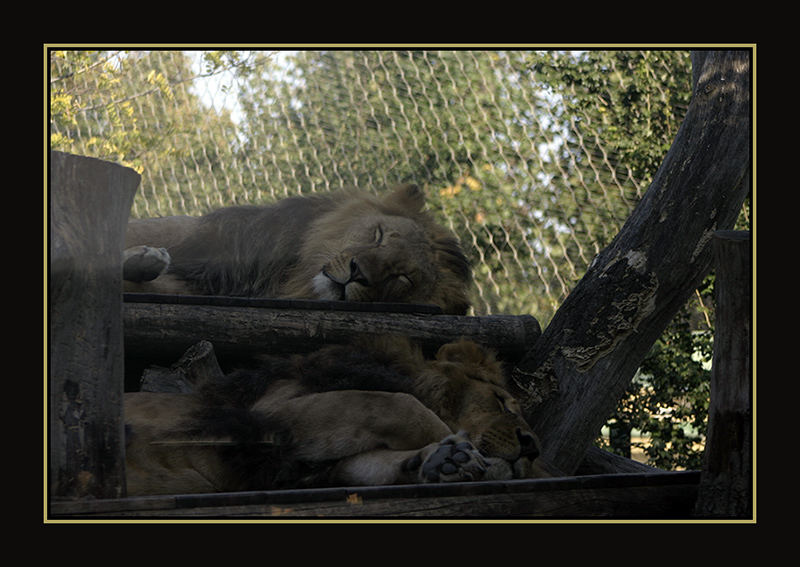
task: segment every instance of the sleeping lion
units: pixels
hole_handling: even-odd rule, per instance
[[[442,346],[434,360],[427,360],[406,339],[372,340],[369,347],[331,346],[311,354],[288,357],[267,357],[254,369],[239,370],[199,385],[190,394],[134,393],[125,394],[126,464],[129,495],[213,492],[320,486],[341,486],[520,478],[535,476],[539,442],[520,414],[519,405],[507,391],[501,366],[492,353],[467,340]]]
[[[341,192],[288,198],[268,206],[240,206],[223,208],[201,217],[184,216],[131,220],[127,229],[124,271],[127,291],[257,297],[435,304],[446,313],[462,315],[467,311],[471,270],[455,234],[438,224],[425,212],[423,192],[416,185],[399,185],[380,198],[365,192]]]

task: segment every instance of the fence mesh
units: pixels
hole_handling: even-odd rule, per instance
[[[224,205],[272,202],[285,196],[354,186],[376,191],[400,182],[414,182],[426,189],[429,209],[458,234],[475,268],[474,313],[533,314],[545,325],[596,255],[613,238],[642,195],[677,131],[689,98],[690,53],[679,51],[548,52],[513,50],[96,51],[49,49],[50,135],[52,149],[113,160],[135,168],[143,177],[131,214],[142,217],[203,213]]]

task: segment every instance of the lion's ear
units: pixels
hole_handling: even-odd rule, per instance
[[[425,195],[418,185],[412,184],[402,184],[393,187],[382,201],[388,206],[397,207],[411,213],[416,213],[421,211],[425,204]]]

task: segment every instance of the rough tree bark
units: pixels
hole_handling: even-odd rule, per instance
[[[525,392],[522,400],[526,416],[543,441],[543,457],[553,472],[573,473],[657,337],[709,271],[712,259],[710,243],[714,231],[731,228],[749,190],[751,125],[750,76],[750,50],[710,51],[693,56],[695,84],[693,98],[678,134],[644,197],[610,245],[601,252],[557,312],[539,340],[512,372],[514,380]]]
[[[424,350],[434,353],[443,344],[463,338],[468,338],[496,350],[503,359],[516,362],[534,344],[540,333],[538,322],[531,316],[493,316],[473,317],[403,313],[318,310],[290,308],[291,302],[281,309],[226,305],[127,302],[124,306],[124,314],[126,355],[154,359],[171,353],[174,358],[199,340],[209,340],[222,357],[249,357],[256,353],[293,353],[309,351],[327,344],[348,344],[363,337],[391,334],[407,336],[422,345]]]

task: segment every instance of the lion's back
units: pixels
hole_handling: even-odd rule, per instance
[[[300,262],[300,246],[314,221],[335,209],[339,204],[333,197],[321,196],[291,197],[269,205],[247,205],[221,208],[200,218],[192,236],[170,250],[172,261],[170,272],[191,283],[200,294],[231,295],[258,297],[278,297],[282,295],[282,286],[291,270]]]

